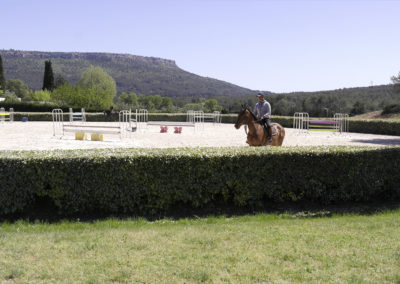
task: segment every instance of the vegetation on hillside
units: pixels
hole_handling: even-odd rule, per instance
[[[7,79],[20,79],[26,83],[31,89],[42,89],[43,71],[43,64],[45,60],[51,60],[54,72],[56,76],[60,75],[71,84],[77,84],[80,77],[84,70],[91,66],[99,66],[112,77],[116,82],[118,93],[127,92],[133,92],[138,94],[151,95],[158,95],[172,97],[201,97],[206,98],[224,96],[239,96],[255,92],[223,81],[210,78],[203,77],[190,73],[179,68],[174,61],[150,57],[135,56],[127,54],[89,53],[70,53],[38,52],[7,50],[0,50],[0,54],[4,59],[4,63],[5,75]]]

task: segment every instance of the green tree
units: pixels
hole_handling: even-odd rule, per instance
[[[153,97],[151,96],[144,96],[143,101],[143,106],[147,109],[149,110],[153,110],[155,107],[153,100]]]
[[[100,90],[108,91],[112,99],[116,94],[116,84],[114,79],[104,71],[101,67],[97,67],[91,66],[84,71],[78,83],[79,86],[90,88],[94,89],[95,91]]]
[[[6,82],[5,78],[4,73],[3,63],[1,55],[0,56],[0,93],[1,93],[5,92],[6,88]]]
[[[161,107],[164,108],[169,109],[167,108],[173,107],[173,104],[171,98],[167,97],[163,97],[162,100]]]
[[[27,85],[22,81],[18,79],[10,79],[12,80],[8,80],[6,84],[6,89],[14,93],[17,97],[24,98],[28,96],[29,96],[29,90]]]
[[[394,91],[397,93],[400,93],[400,71],[398,75],[399,76],[392,76],[391,79],[392,82],[394,87]]]
[[[211,112],[216,111],[220,111],[222,108],[218,105],[218,101],[215,99],[209,99],[204,102],[204,106],[206,110],[206,111]]]
[[[350,115],[353,115],[362,114],[366,112],[366,108],[364,103],[359,101],[356,101],[353,106],[353,107],[350,111]]]
[[[57,77],[55,79],[54,87],[57,88],[65,84],[66,83],[68,83],[62,75],[57,75]]]
[[[53,91],[54,87],[54,76],[52,68],[51,61],[50,60],[46,60],[45,63],[45,68],[43,81],[43,85],[42,90],[44,90]]]
[[[14,93],[7,90],[4,94],[5,95],[5,99],[4,102],[9,103],[16,103],[20,102],[20,98],[17,97]]]
[[[189,103],[183,106],[183,109],[186,113],[186,111],[191,110],[198,111],[203,110],[203,104],[201,103]]]
[[[133,92],[132,92],[128,94],[124,92],[119,96],[118,101],[119,102],[126,105],[131,106],[137,106],[138,104],[138,99],[137,95]]]
[[[89,99],[87,107],[91,107],[108,108],[113,103],[113,99],[116,94],[116,85],[115,80],[102,69],[103,68],[91,66],[84,71],[78,83],[78,87],[88,90]]]
[[[37,101],[43,102],[48,101],[50,100],[51,96],[51,92],[50,92],[47,90],[37,90],[32,92],[31,95],[32,100]]]
[[[161,109],[162,99],[163,98],[159,95],[155,95],[153,96],[152,97],[152,101],[154,105],[155,109]]]
[[[51,94],[51,100],[59,104],[66,104],[72,107],[86,107],[88,104],[89,97],[85,92],[86,88],[78,87],[79,86],[74,87],[66,83],[65,84],[61,86],[54,90]]]

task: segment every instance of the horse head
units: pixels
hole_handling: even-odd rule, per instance
[[[234,126],[235,126],[236,129],[239,129],[241,125],[247,125],[252,121],[256,120],[255,116],[252,112],[248,107],[249,106],[241,105],[242,108],[238,115],[238,118]]]

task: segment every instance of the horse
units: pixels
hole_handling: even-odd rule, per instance
[[[284,127],[277,123],[271,123],[271,127],[275,127],[277,134],[272,136],[272,142],[268,142],[267,136],[262,125],[258,122],[257,118],[253,112],[249,108],[242,105],[242,109],[238,116],[238,118],[234,126],[238,130],[242,125],[246,125],[248,128],[248,132],[245,130],[247,134],[247,143],[251,146],[268,146],[266,145],[275,146],[281,146],[283,142],[285,135],[285,131]]]

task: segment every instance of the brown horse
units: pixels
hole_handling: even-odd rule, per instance
[[[272,137],[272,143],[268,141],[267,136],[262,125],[257,121],[257,118],[251,110],[247,107],[242,106],[242,109],[238,116],[237,122],[235,124],[235,128],[238,129],[243,125],[248,125],[247,139],[247,143],[251,146],[264,146],[268,145],[275,146],[281,146],[283,142],[285,135],[285,130],[280,124],[276,123],[272,123],[272,127],[276,127],[277,134]]]

